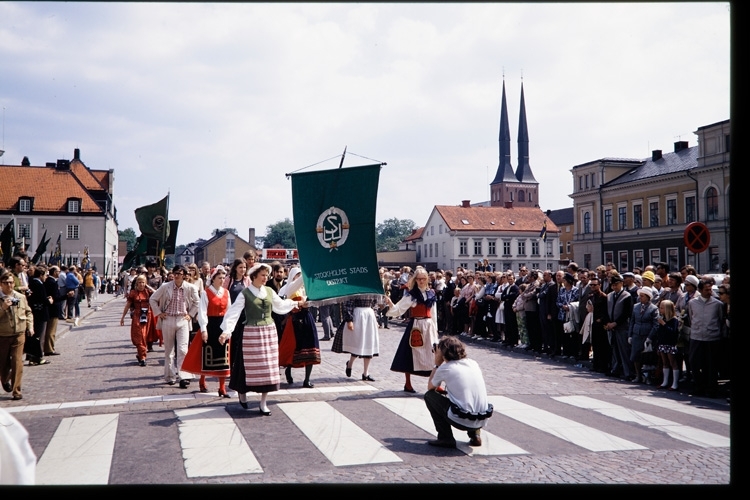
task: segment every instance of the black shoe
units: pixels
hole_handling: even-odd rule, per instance
[[[286,379],[287,383],[291,385],[294,382],[293,379],[292,375],[290,373],[286,373]]]
[[[475,433],[476,434],[469,434],[470,440],[469,445],[473,447],[479,447],[482,445],[482,441],[480,435]]]
[[[330,341],[331,339],[331,337],[327,337],[323,336],[325,337],[319,339],[319,341]]]
[[[180,388],[182,389],[186,389],[189,387],[190,381],[188,380],[180,380],[179,385]]]
[[[243,409],[248,409],[248,405],[246,400],[246,396],[247,395],[239,393],[241,394],[238,394],[239,402]]]
[[[140,361],[139,359],[139,364],[141,367],[145,367],[146,366],[146,362],[145,359],[141,359]]]
[[[2,384],[2,388],[6,391],[4,392],[10,392],[12,391],[12,387],[9,381]]]
[[[455,440],[439,439],[431,440],[427,442],[428,445],[436,447],[449,448],[456,448],[456,444]]]
[[[352,370],[349,366],[348,361],[346,364],[346,368],[345,372],[347,377],[351,377],[351,374]]]
[[[47,352],[43,354],[46,356],[53,356],[60,355],[60,353],[55,351],[56,352]]]
[[[310,388],[310,389],[314,387],[314,384],[308,381],[304,381],[302,387],[305,388]]]
[[[264,410],[260,408],[259,409],[259,413],[263,416],[269,416],[271,415],[271,411],[269,410]]]
[[[171,386],[171,385],[175,385],[176,381],[172,380],[170,381],[168,381],[167,384]]]
[[[362,380],[365,381],[376,381],[370,375],[366,375],[366,377],[363,373],[362,378]]]
[[[416,393],[416,390],[412,387],[404,386],[404,392],[411,393]]]

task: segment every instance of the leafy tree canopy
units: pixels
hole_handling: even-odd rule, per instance
[[[119,241],[127,241],[127,251],[131,251],[134,248],[137,236],[133,228],[128,228],[118,232],[118,237]]]
[[[293,222],[287,218],[283,220],[267,226],[266,230],[266,234],[263,238],[263,248],[271,248],[279,243],[284,248],[296,248],[296,241]]]
[[[396,218],[390,218],[376,225],[376,247],[377,251],[393,251],[398,250],[399,243],[412,233],[415,228],[415,222],[409,219],[405,219],[401,220]]]

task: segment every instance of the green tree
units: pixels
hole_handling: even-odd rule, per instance
[[[133,228],[128,228],[118,232],[118,237],[119,241],[127,241],[127,251],[132,251],[135,245],[136,240],[137,236]]]
[[[293,222],[287,218],[283,220],[267,226],[266,230],[266,234],[263,238],[263,248],[272,248],[274,245],[279,244],[284,248],[296,248],[296,241]]]
[[[412,233],[415,228],[415,222],[409,219],[400,220],[396,218],[390,218],[376,225],[376,247],[377,251],[393,251],[398,250],[398,245],[408,236]]]

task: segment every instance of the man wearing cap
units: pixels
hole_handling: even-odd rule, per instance
[[[635,374],[631,381],[638,382],[641,374],[641,355],[644,350],[647,339],[654,336],[658,327],[658,309],[651,301],[653,294],[651,287],[643,287],[638,292],[639,301],[634,307],[630,320],[628,336],[628,342],[630,345],[630,360],[633,364],[635,369]]]
[[[615,376],[619,375],[625,379],[632,379],[634,375],[634,368],[630,359],[630,345],[628,341],[629,321],[633,311],[633,303],[631,295],[623,289],[623,278],[614,270],[609,277],[612,289],[607,298],[607,305],[608,321],[604,328],[608,331],[609,342],[612,348],[612,362],[610,375]]]
[[[635,282],[635,274],[631,272],[626,272],[621,275],[623,280],[623,289],[630,294],[633,302],[634,303],[638,302],[638,288]]]

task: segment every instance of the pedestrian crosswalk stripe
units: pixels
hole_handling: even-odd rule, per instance
[[[368,464],[396,462],[402,462],[400,458],[326,402],[297,402],[295,403],[281,403],[277,405],[302,432],[334,466],[342,466]]]
[[[118,424],[118,414],[95,415],[63,418],[49,443],[37,464],[36,471],[36,484],[66,485],[73,484],[108,484],[110,470]]]
[[[635,443],[549,412],[503,396],[492,396],[487,399],[493,404],[495,413],[499,413],[525,424],[594,452],[632,450],[647,449]]]
[[[668,398],[651,396],[625,396],[629,399],[636,401],[695,416],[726,425],[730,425],[730,412],[696,406],[692,403],[677,401]]]
[[[558,401],[581,408],[593,410],[601,414],[621,421],[633,423],[666,433],[670,437],[702,447],[730,447],[730,442],[729,438],[678,423],[621,406],[585,396],[564,396],[552,398]]]
[[[432,435],[437,436],[433,420],[422,398],[407,397],[409,398],[379,398],[374,400],[396,414]],[[457,447],[466,454],[473,455],[503,455],[528,454],[525,450],[482,429],[481,436],[483,443],[481,447],[470,447],[467,442],[457,438]]]
[[[201,477],[222,476],[252,473],[262,473],[263,470],[231,416],[226,413],[225,406],[208,408],[195,408],[175,410],[175,414],[179,419],[179,436],[187,477]]]
[[[18,413],[38,411],[44,411],[87,407],[147,403],[158,403],[176,401],[189,401],[194,400],[209,401],[213,400],[218,403],[227,404],[226,400],[213,394],[194,392],[188,393],[171,394],[160,396],[142,396],[125,398],[79,401],[56,403],[48,403],[37,405],[27,405],[5,408],[8,413]],[[322,386],[311,389],[302,388],[281,390],[274,393],[274,397],[304,395],[374,392],[379,390],[368,384],[345,384],[347,385]],[[247,393],[248,400],[260,397],[254,393]],[[236,397],[237,392],[229,391],[229,396]]]

